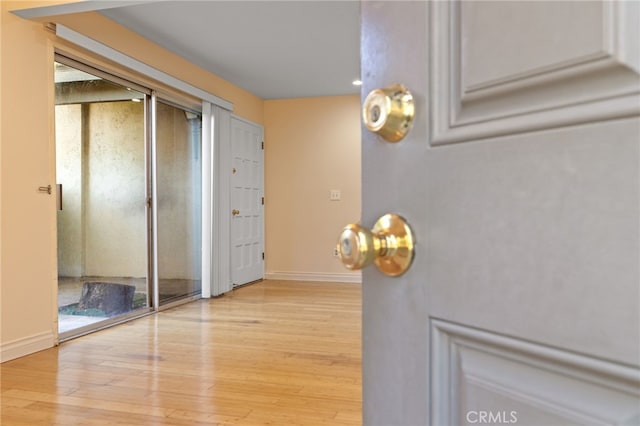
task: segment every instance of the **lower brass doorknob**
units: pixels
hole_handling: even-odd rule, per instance
[[[236,209],[233,209],[232,211],[232,215],[235,216],[241,213],[240,212],[240,211]]]
[[[399,276],[408,270],[413,260],[415,240],[410,227],[403,218],[395,214],[386,214],[378,219],[371,231],[357,224],[348,224],[340,234],[337,246],[339,258],[347,269],[358,270],[373,262],[382,273],[391,276]]]

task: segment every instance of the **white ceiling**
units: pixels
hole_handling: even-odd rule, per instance
[[[355,1],[243,1],[182,1],[124,2],[119,6],[98,10],[104,15],[148,39],[248,91],[264,99],[354,94],[359,92],[359,88],[352,85],[352,81],[359,77],[359,3]]]

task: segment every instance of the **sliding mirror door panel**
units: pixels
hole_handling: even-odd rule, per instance
[[[57,183],[62,191],[62,208],[57,214],[59,297],[59,332],[63,338],[77,330],[82,331],[91,326],[99,326],[127,315],[149,309],[148,287],[147,212],[147,184],[145,131],[147,94],[132,89],[76,68],[56,62],[55,84],[56,166]]]
[[[156,182],[158,299],[161,306],[186,298],[199,295],[201,291],[201,212],[202,208],[201,197],[202,164],[201,153],[201,114],[187,110],[164,101],[156,101],[156,138],[155,142]]]

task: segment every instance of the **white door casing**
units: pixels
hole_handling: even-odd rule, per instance
[[[263,132],[262,127],[232,115],[231,122],[231,149],[232,153],[231,184],[231,207],[235,213],[231,215],[231,278],[233,286],[237,286],[261,279],[264,275],[264,261],[263,257],[264,243],[264,210],[263,206],[264,184],[264,169]]]
[[[406,139],[393,145],[367,132],[363,132],[363,225],[370,226],[384,213],[395,212],[406,218],[416,234],[416,256],[412,268],[400,278],[387,277],[371,266],[363,271],[363,375],[364,423],[368,425],[454,425],[479,423],[533,425],[598,424],[638,424],[640,418],[640,42],[638,2],[362,2],[362,56],[363,96],[373,89],[402,82],[416,97],[416,122]]]

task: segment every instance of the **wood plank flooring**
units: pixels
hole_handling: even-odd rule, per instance
[[[4,426],[21,425],[350,425],[361,424],[361,286],[356,284],[265,281],[235,291],[219,298],[194,302],[70,341],[58,347],[5,363],[0,365],[1,401],[0,423]]]

